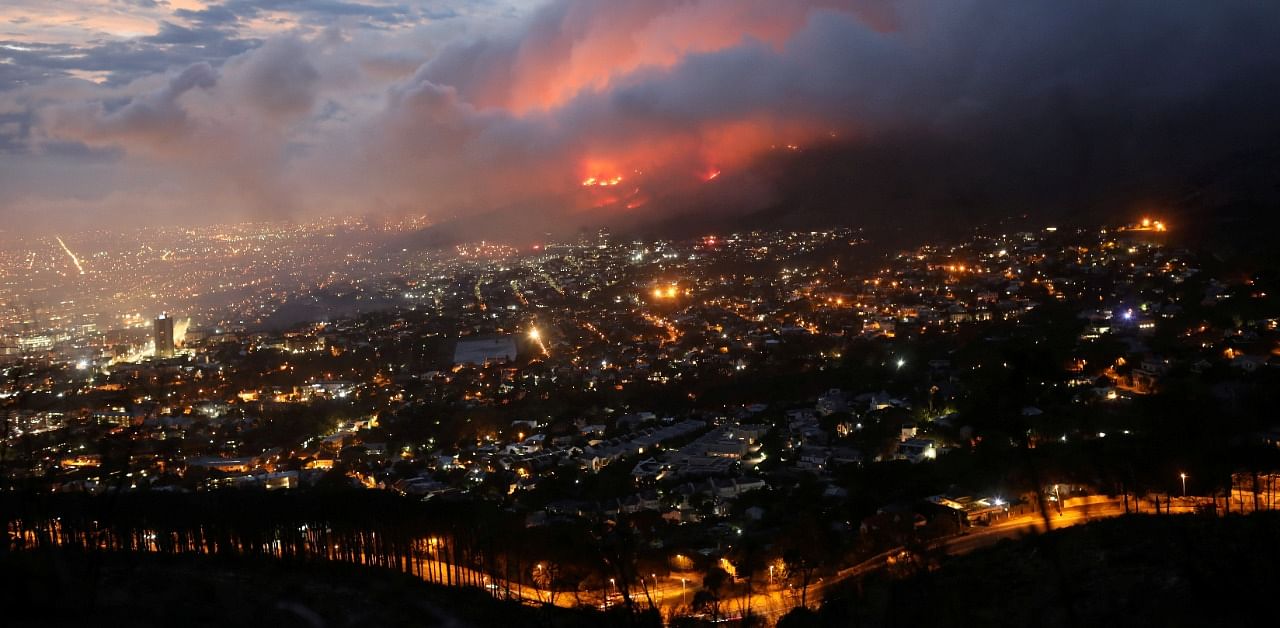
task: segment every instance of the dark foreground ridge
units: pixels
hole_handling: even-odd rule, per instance
[[[608,624],[611,617],[592,610],[529,606],[497,599],[478,588],[452,588],[430,584],[412,576],[386,569],[338,563],[305,563],[256,558],[63,551],[14,552],[0,558],[0,568],[9,584],[0,589],[0,602],[6,610],[5,626],[130,626],[142,628],[177,626],[192,627],[266,626],[281,628],[534,626],[549,628],[575,628]]]
[[[1095,522],[1001,544],[988,550],[955,557],[915,557],[916,573],[900,579],[884,573],[828,593],[819,612],[794,611],[777,624],[784,628],[803,626],[904,626],[925,627],[1006,626],[1051,628],[1077,626],[1240,626],[1273,625],[1263,592],[1276,590],[1280,576],[1275,567],[1280,559],[1280,515],[1269,513],[1227,517],[1131,515]]]
[[[778,626],[952,627],[957,626],[1267,626],[1264,593],[1280,584],[1274,565],[1280,564],[1280,513],[1261,512],[1249,515],[1127,515],[1000,543],[988,549],[950,557],[934,544],[910,544],[887,565],[827,587],[816,610],[794,610],[780,618]],[[0,554],[0,569],[8,584],[0,590],[7,626],[121,625],[149,626],[545,626],[550,628],[607,625],[657,625],[655,614],[630,615],[620,606],[610,613],[580,608],[541,607],[498,598],[478,586],[440,586],[394,569],[306,557],[276,558],[227,550],[208,553],[84,549],[65,542],[48,542]],[[69,539],[79,500],[59,500],[46,514]],[[336,515],[325,524],[345,545],[355,541],[338,534],[348,526]],[[705,615],[679,618],[672,626],[713,626]],[[267,525],[279,524],[280,513],[259,509],[255,518]],[[129,533],[130,525],[115,521],[106,540]],[[161,500],[170,512],[199,511],[194,502],[181,509],[175,501]],[[241,525],[250,511],[241,504],[227,513]],[[283,510],[309,512],[305,499]],[[192,502],[209,496],[162,496]],[[244,536],[224,530],[217,535],[229,539]],[[768,625],[773,618],[757,616],[758,625]],[[394,510],[383,509],[385,518],[395,520]],[[378,536],[394,534],[389,525]]]

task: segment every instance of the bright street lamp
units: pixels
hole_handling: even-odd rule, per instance
[[[1182,489],[1183,497],[1186,498],[1186,482],[1188,475],[1184,472],[1179,474],[1182,482]]]

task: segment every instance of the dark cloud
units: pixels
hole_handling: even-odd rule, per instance
[[[315,207],[316,211],[367,211],[370,204],[463,218],[481,216],[481,229],[499,230],[495,207],[517,228],[591,221],[641,222],[656,217],[718,211],[861,221],[873,216],[927,215],[960,221],[996,212],[1108,210],[1144,200],[1205,202],[1226,172],[1254,171],[1250,181],[1264,181],[1274,168],[1239,165],[1276,160],[1280,99],[1280,5],[1274,3],[1060,2],[798,0],[784,3],[768,0],[550,0],[517,20],[468,21],[464,5],[439,3],[363,3],[335,0],[229,0],[200,11],[177,11],[154,37],[83,46],[35,45],[4,53],[33,85],[59,74],[96,69],[119,77],[96,95],[50,96],[43,121],[3,147],[45,138],[144,153],[158,145],[206,170],[222,159],[245,203]],[[262,43],[243,37],[246,23],[284,14],[302,27]],[[584,177],[621,177],[625,186],[583,189]],[[1264,195],[1275,188],[1232,177],[1238,193]],[[379,29],[410,26],[393,37]],[[704,185],[712,169],[724,175]],[[456,23],[432,29],[437,18]]]
[[[73,76],[77,72],[103,73],[108,84],[121,85],[142,77],[166,72],[173,68],[200,62],[219,64],[227,58],[244,52],[258,45],[259,41],[230,37],[218,31],[196,30],[169,23],[162,23],[157,35],[126,41],[105,41],[91,45],[53,44],[7,41],[0,41],[3,56],[11,59],[11,63],[0,63],[0,91],[9,90],[53,78]]]
[[[208,63],[198,63],[187,68],[172,78],[162,88],[133,97],[119,107],[109,108],[102,102],[53,108],[48,123],[56,135],[90,144],[139,144],[155,148],[166,146],[191,132],[192,128],[188,114],[179,102],[179,98],[191,90],[212,88],[219,80],[216,72]]]
[[[0,153],[20,153],[26,151],[34,116],[28,111],[9,113],[0,113]]]
[[[311,108],[315,99],[320,75],[309,57],[310,49],[302,40],[291,36],[270,41],[252,53],[229,62],[230,69],[237,75],[235,83],[245,102],[276,115],[294,114],[305,112]]]
[[[340,0],[231,0],[197,9],[177,8],[157,22],[155,34],[128,39],[105,38],[97,35],[80,43],[46,43],[26,41],[0,41],[6,62],[0,62],[0,91],[52,78],[73,75],[78,72],[105,73],[108,83],[120,85],[149,74],[155,74],[203,61],[216,66],[227,59],[261,45],[263,40],[248,30],[247,22],[277,14],[292,19],[306,29],[324,29],[340,22],[348,28],[382,30],[394,27],[408,27],[434,20],[455,19],[463,15],[452,2],[405,3],[401,4],[347,2]],[[164,12],[170,3],[156,0],[114,0],[120,5]],[[30,18],[20,17],[9,20],[15,27],[30,22]]]
[[[403,168],[407,178],[464,177],[461,166],[433,162],[423,146],[438,145],[461,157],[482,156],[469,164],[504,182],[521,182],[521,172],[544,172],[545,162],[571,166],[595,155],[607,155],[621,172],[643,166],[650,181],[663,169],[694,169],[690,153],[705,152],[704,161],[718,161],[717,151],[736,148],[733,140],[716,142],[717,128],[735,120],[774,129],[772,144],[740,165],[760,193],[753,199],[735,193],[719,198],[702,190],[656,189],[650,209],[698,213],[712,206],[808,212],[815,221],[893,219],[908,211],[962,221],[1009,212],[1031,211],[1064,216],[1113,211],[1141,203],[1179,203],[1203,197],[1201,181],[1221,175],[1224,163],[1275,159],[1280,122],[1280,7],[1264,4],[1168,6],[1162,3],[999,3],[899,4],[897,13],[879,21],[839,10],[816,10],[782,46],[746,37],[739,45],[685,55],[673,67],[649,66],[609,79],[607,89],[588,89],[544,114],[513,117],[472,107],[471,102],[502,103],[528,55],[568,58],[582,50],[566,22],[582,22],[579,3],[563,2],[538,15],[519,38],[461,42],[432,58],[390,108],[407,107],[379,152]],[[483,199],[493,208],[523,197],[516,209],[544,204],[545,185],[516,184],[517,193]],[[1239,195],[1280,196],[1257,175],[1253,184],[1234,186]],[[768,149],[791,142],[805,145],[799,156]],[[457,201],[464,205],[477,194],[462,191]],[[560,33],[532,46],[528,38]],[[599,212],[576,220],[600,220]]]
[[[440,15],[441,9],[415,7],[408,4],[370,4],[337,0],[229,0],[220,4],[212,5],[201,11],[178,11],[179,15],[200,21],[213,20],[223,24],[259,17],[269,12],[283,13],[298,17],[304,24],[327,26],[336,18],[350,18],[369,25],[399,25],[417,22],[424,16]]]
[[[205,45],[219,42],[226,38],[226,33],[222,30],[211,28],[191,28],[165,21],[160,24],[159,31],[154,35],[143,38],[144,42],[154,44],[164,44]]]
[[[15,60],[7,62],[0,62],[0,91],[11,90],[43,81],[58,76],[64,75],[62,72],[20,63]]]
[[[179,9],[174,12],[174,16],[204,28],[222,28],[234,25],[241,19],[241,15],[226,6],[218,5],[211,5],[205,8],[197,10]]]

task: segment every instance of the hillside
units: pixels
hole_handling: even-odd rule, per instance
[[[500,625],[573,628],[599,625],[609,618],[594,611],[531,607],[495,599],[480,590],[434,586],[407,575],[387,570],[336,563],[293,563],[268,560],[238,560],[131,554],[79,555],[60,551],[53,556],[42,553],[12,553],[0,559],[7,586],[0,588],[0,602],[6,610],[6,627],[90,625],[148,627],[270,626],[274,628],[437,626],[464,627]]]
[[[992,549],[958,557],[942,558],[930,571],[902,579],[867,580],[860,589],[852,587],[827,599],[822,612],[791,625],[930,626],[1039,626],[1049,628],[1077,626],[1169,626],[1275,625],[1266,595],[1280,584],[1280,574],[1274,569],[1280,559],[1280,515],[1266,513],[1243,517],[1213,518],[1136,515],[1100,521],[1018,541],[1007,541]]]

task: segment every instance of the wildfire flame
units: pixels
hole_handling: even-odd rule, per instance
[[[1131,230],[1165,232],[1168,228],[1166,224],[1159,220],[1154,220],[1148,217],[1144,217],[1139,224],[1128,228]]]
[[[602,176],[592,176],[588,177],[582,181],[582,187],[609,187],[616,186],[623,181],[623,177],[619,175],[607,178]]]

